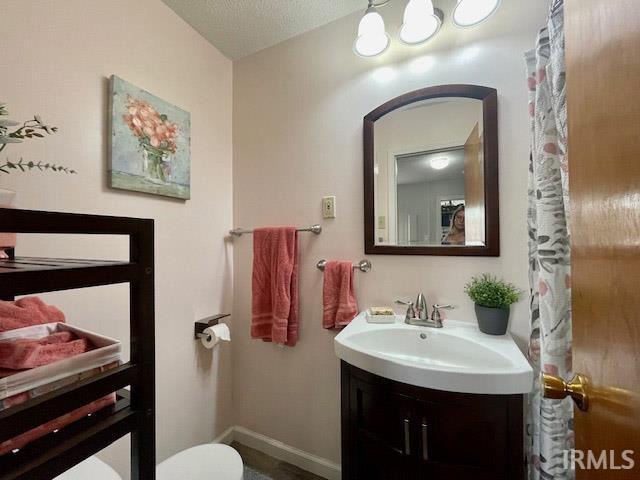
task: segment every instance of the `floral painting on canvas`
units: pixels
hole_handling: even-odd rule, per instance
[[[110,187],[148,193],[184,199],[190,199],[190,114],[183,110],[113,75],[111,79],[110,98],[111,105],[110,160]]]

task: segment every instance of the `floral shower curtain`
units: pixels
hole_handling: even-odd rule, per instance
[[[531,121],[531,150],[529,170],[528,205],[530,305],[531,335],[528,353],[534,366],[534,388],[529,400],[527,427],[529,480],[562,480],[574,478],[574,474],[564,466],[565,451],[573,448],[573,407],[571,399],[551,400],[542,398],[538,377],[540,371],[566,378],[571,378],[571,299],[570,248],[568,222],[568,176],[566,146],[567,127],[565,93],[563,0],[556,0],[551,4],[548,25],[539,32],[535,49],[525,55],[528,76],[529,110]]]

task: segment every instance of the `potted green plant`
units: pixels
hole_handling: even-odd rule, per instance
[[[495,335],[504,335],[507,329],[510,312],[510,305],[517,302],[522,295],[522,291],[512,284],[507,282],[492,275],[486,273],[478,276],[474,276],[465,286],[465,291],[475,304],[475,310],[480,330],[484,333]]]

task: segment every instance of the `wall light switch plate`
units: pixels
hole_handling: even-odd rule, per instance
[[[322,218],[336,218],[336,196],[327,196],[322,198]]]

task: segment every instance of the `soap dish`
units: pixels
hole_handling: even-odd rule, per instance
[[[395,323],[396,319],[394,314],[383,314],[379,313],[380,309],[376,308],[375,309],[369,308],[366,312],[366,321],[369,323],[383,324],[386,323]],[[389,309],[390,313],[394,310]]]

